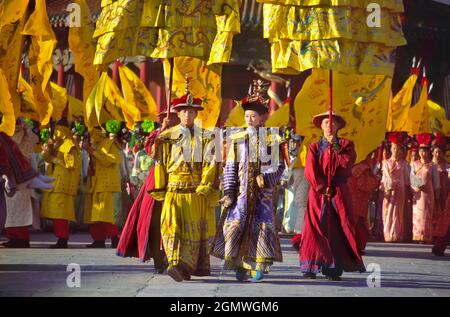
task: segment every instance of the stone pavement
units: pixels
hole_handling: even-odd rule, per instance
[[[87,233],[76,233],[71,236],[70,248],[65,250],[52,250],[47,247],[55,241],[50,233],[36,233],[31,236],[33,246],[29,249],[6,249],[0,246],[0,296],[114,296],[189,297],[193,296],[220,297],[237,297],[318,296],[450,296],[450,259],[449,250],[444,258],[431,255],[431,245],[403,244],[369,243],[364,261],[368,268],[379,266],[380,287],[369,287],[367,281],[373,271],[361,274],[357,273],[344,273],[342,282],[334,282],[324,279],[320,274],[316,280],[303,280],[298,269],[298,256],[290,246],[289,239],[282,237],[283,263],[275,263],[270,272],[261,283],[239,283],[234,280],[234,272],[221,270],[221,260],[212,257],[212,274],[208,277],[195,277],[189,282],[176,283],[166,275],[154,274],[152,262],[142,263],[133,258],[123,258],[116,256],[113,249],[86,249],[84,245],[91,241]],[[66,281],[72,272],[66,270],[69,263],[78,263],[81,269],[80,287],[68,288]],[[372,286],[376,286],[375,279],[369,279]]]

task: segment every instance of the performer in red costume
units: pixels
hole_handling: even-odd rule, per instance
[[[330,280],[340,280],[343,271],[351,272],[355,271],[364,272],[365,268],[357,245],[351,198],[347,180],[351,174],[351,170],[356,158],[353,142],[337,137],[337,131],[345,126],[345,120],[332,111],[333,119],[331,129],[329,122],[329,112],[314,116],[313,121],[315,126],[322,129],[324,133],[323,138],[309,146],[306,160],[305,175],[311,186],[309,192],[307,206],[304,223],[300,253],[300,268],[306,278],[316,278],[316,274],[321,271]],[[331,187],[327,184],[328,166],[331,166]],[[329,151],[329,143],[331,143],[331,158]]]

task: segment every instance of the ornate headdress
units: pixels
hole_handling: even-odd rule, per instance
[[[189,88],[189,79],[186,73],[185,77],[186,83],[186,91],[185,95],[179,98],[177,98],[173,99],[171,109],[175,110],[179,110],[181,108],[193,108],[199,111],[203,110],[204,109],[201,105],[202,101],[200,98],[194,98],[192,94],[190,93]]]
[[[270,98],[268,95],[269,84],[260,79],[256,80],[253,80],[250,90],[251,90],[250,94],[241,101],[242,107],[244,111],[248,110],[252,110],[257,112],[260,114],[265,114],[269,112],[269,106]]]
[[[408,134],[407,136],[406,132],[387,132],[386,135],[386,139],[391,143],[404,146],[407,146],[408,142]]]
[[[419,148],[430,148],[433,138],[432,134],[425,132],[423,133],[419,133],[416,138],[417,141],[419,145]]]

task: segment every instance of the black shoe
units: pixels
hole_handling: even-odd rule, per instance
[[[340,281],[342,280],[341,277],[337,276],[326,276],[326,278],[330,281]]]
[[[3,243],[3,246],[6,248],[29,248],[30,246],[30,244],[28,240],[14,239],[12,239],[7,242]]]
[[[238,267],[236,270],[236,280],[240,282],[244,282],[247,278],[248,277],[247,274],[248,273],[247,270],[242,267]]]
[[[192,280],[191,279],[191,275],[187,272],[188,271],[184,269],[180,269],[181,274],[183,278],[183,280],[188,281]]]
[[[433,247],[432,249],[432,253],[436,256],[440,256],[440,257],[444,256],[444,253],[446,252],[438,250]]]
[[[303,278],[308,279],[316,279],[316,275],[315,273],[307,272],[303,274]]]
[[[167,274],[173,279],[177,282],[182,282],[183,280],[183,276],[179,269],[176,267],[171,267],[167,270]]]
[[[86,248],[106,248],[105,241],[106,240],[95,240],[93,243],[86,245]]]
[[[168,265],[164,264],[159,264],[158,266],[155,262],[154,267],[154,269],[156,274],[164,274],[166,272]]]
[[[64,249],[68,248],[68,240],[66,239],[59,238],[56,244],[50,246],[51,249]]]
[[[113,249],[117,248],[119,241],[119,237],[117,236],[113,236],[115,237],[111,237],[111,248],[115,248]]]

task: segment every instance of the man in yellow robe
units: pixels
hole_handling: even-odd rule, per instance
[[[111,133],[109,138],[103,134],[99,127],[93,129],[91,135],[91,145],[84,145],[90,156],[90,169],[87,184],[87,192],[84,222],[90,224],[90,233],[95,242],[86,246],[89,248],[105,248],[105,242],[106,238],[111,238],[111,248],[116,248],[118,243],[118,230],[115,224],[114,209],[114,193],[121,192],[120,164],[121,160],[120,149],[115,139],[115,135]]]
[[[44,145],[43,153],[43,157],[48,165],[46,174],[55,179],[54,184],[54,188],[44,193],[41,210],[41,217],[53,220],[54,233],[58,240],[56,244],[51,246],[51,248],[67,248],[69,236],[69,221],[76,221],[75,214],[75,198],[79,185],[81,161],[80,151],[73,141],[72,132],[67,126],[61,125],[55,127],[54,135],[48,144]]]
[[[212,207],[218,200],[213,198],[217,192],[215,188],[216,174],[216,161],[209,154],[213,153],[211,149],[214,143],[208,132],[193,124],[199,110],[203,110],[200,99],[193,98],[188,91],[186,95],[173,101],[173,109],[177,111],[180,120],[180,124],[160,134],[157,140],[158,146],[156,157],[155,174],[155,189],[151,191],[151,195],[157,200],[163,200],[164,204],[161,216],[161,235],[169,266],[167,272],[176,281],[190,280],[191,275],[200,276],[210,275],[210,261],[209,256],[211,243],[214,237],[216,225],[215,220],[215,213]]]

